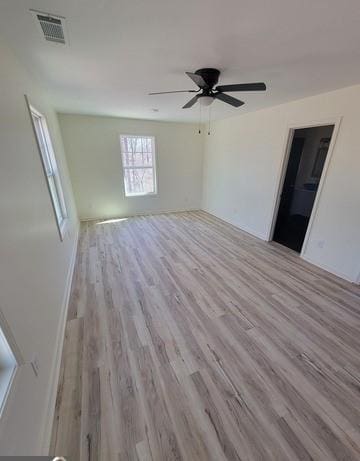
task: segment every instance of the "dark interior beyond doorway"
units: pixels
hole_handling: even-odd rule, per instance
[[[288,163],[283,186],[273,239],[274,240],[300,253],[303,244],[312,210],[321,176],[325,162],[334,127],[332,124],[327,126],[322,126],[295,130],[290,152]]]

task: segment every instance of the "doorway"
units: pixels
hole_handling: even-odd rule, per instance
[[[327,125],[307,128],[295,129],[289,155],[274,232],[273,240],[300,253],[302,248],[320,181],[334,129],[334,125]]]

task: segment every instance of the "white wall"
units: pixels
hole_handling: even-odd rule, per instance
[[[319,198],[317,213],[310,232],[310,236],[303,256],[314,263],[352,281],[357,280],[360,272],[360,162],[359,139],[360,117],[360,85],[344,89],[215,122],[213,126],[212,135],[207,137],[204,155],[204,180],[203,207],[211,213],[265,240],[269,238],[281,168],[289,126],[301,126],[322,121],[326,124],[342,116],[340,128],[321,194]]]
[[[202,136],[198,134],[198,127],[194,124],[176,123],[125,119],[109,117],[60,114],[59,118],[78,211],[80,219],[125,216],[142,213],[195,209],[199,209],[201,205],[202,183]],[[158,192],[157,196],[137,197],[124,198],[119,138],[120,134],[135,134],[154,135],[156,144]]]
[[[47,441],[43,433],[49,429],[49,398],[56,385],[53,381],[54,362],[56,358],[57,336],[60,330],[67,282],[78,229],[78,224],[56,115],[47,102],[47,98],[9,51],[0,45],[0,220],[0,308],[11,330],[25,362],[18,372],[4,412],[0,420],[0,455],[33,455],[41,453]],[[46,116],[53,141],[54,148],[62,176],[69,219],[67,232],[62,243],[60,241],[53,211],[25,100],[24,93],[28,95],[32,103]],[[36,355],[40,368],[39,377],[35,376],[29,363]]]

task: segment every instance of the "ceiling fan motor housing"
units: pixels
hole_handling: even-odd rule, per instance
[[[219,78],[220,72],[218,69],[210,68],[203,68],[196,71],[195,70],[195,74],[199,75],[203,78],[207,85],[207,89],[211,90],[218,82]]]

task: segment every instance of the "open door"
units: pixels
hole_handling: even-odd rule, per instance
[[[323,169],[326,159],[334,128],[334,125],[328,125],[295,130],[288,161],[273,238],[273,240],[286,246],[300,253],[302,248],[317,192]]]

